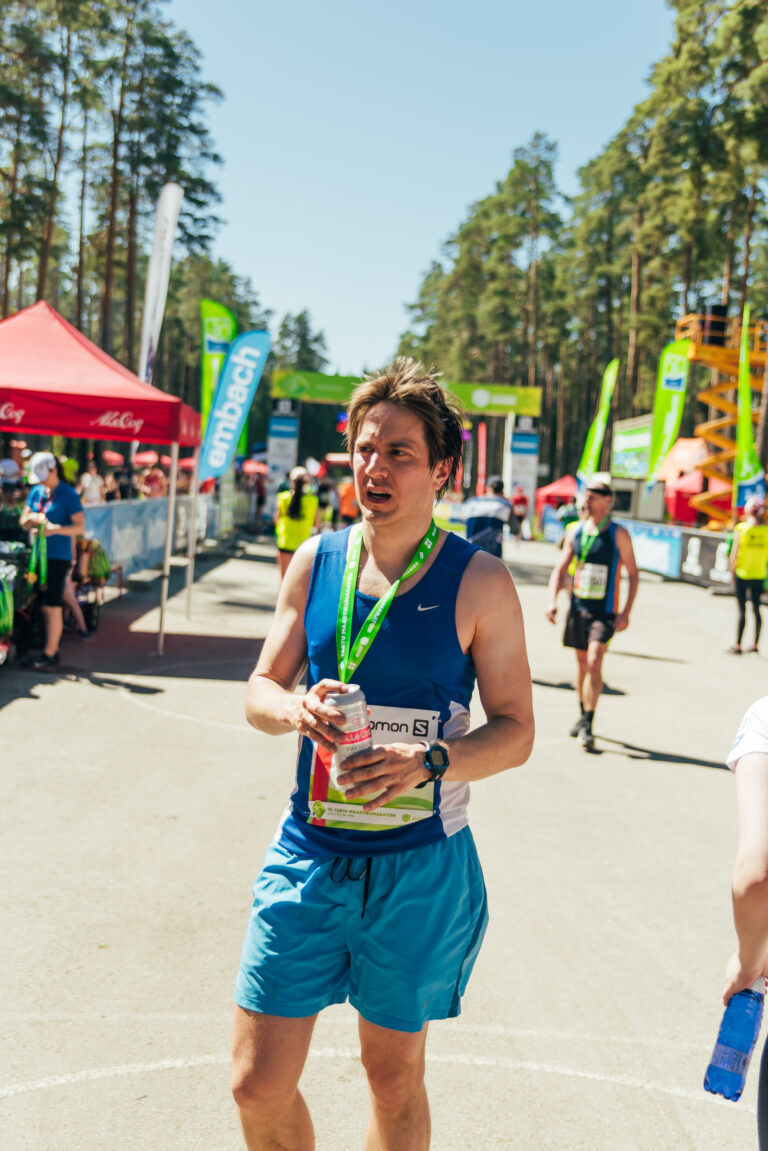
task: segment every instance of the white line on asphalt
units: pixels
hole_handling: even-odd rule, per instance
[[[427,1062],[559,1075],[596,1081],[661,1093],[697,1102],[733,1105],[715,1096],[708,1096],[703,1090],[692,1092],[676,1086],[668,1086],[657,1082],[618,1075],[609,1075],[550,1064],[519,1060],[497,1059],[468,1055],[443,1055],[432,1053],[426,1056]],[[171,1059],[154,1062],[93,1069],[22,1083],[8,1085],[0,1089],[0,1098],[9,1098],[18,1094],[87,1082],[164,1070],[187,1069],[204,1066],[223,1065],[230,1061],[230,1055],[208,1055],[188,1058]],[[359,1051],[335,1048],[321,1048],[310,1051],[310,1058],[330,1059],[341,1058],[359,1062]],[[756,1107],[742,1106],[741,1111],[756,1114]]]
[[[591,1047],[617,1045],[626,1047],[645,1046],[653,1047],[655,1051],[685,1049],[699,1052],[705,1059],[711,1051],[706,1044],[651,1035],[645,1036],[586,1034],[582,1031],[573,1032],[550,1029],[536,1029],[517,1027],[504,1024],[473,1024],[463,1020],[444,1020],[437,1034],[442,1038],[454,1035],[492,1035],[511,1038],[535,1039],[550,1042],[579,1042]],[[0,1025],[27,1023],[82,1023],[90,1020],[105,1024],[123,1025],[127,1023],[152,1022],[214,1022],[225,1024],[229,1017],[215,1012],[130,1012],[57,1014],[37,1012],[0,1013]],[[357,1030],[357,1017],[350,1019],[335,1018],[332,1025],[336,1029]]]

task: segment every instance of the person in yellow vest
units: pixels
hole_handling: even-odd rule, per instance
[[[764,498],[752,496],[745,502],[745,518],[735,526],[730,559],[731,576],[738,605],[737,642],[727,651],[731,654],[742,654],[741,644],[746,622],[746,610],[747,598],[751,600],[754,617],[754,644],[747,650],[757,653],[761,629],[760,600],[768,568],[768,525],[764,524],[765,508]]]
[[[318,527],[318,514],[319,504],[318,497],[308,490],[309,475],[305,468],[297,466],[289,473],[290,489],[277,494],[275,527],[278,563],[282,580],[295,551],[311,536],[313,529]]]

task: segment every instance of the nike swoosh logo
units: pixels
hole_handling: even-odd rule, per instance
[[[417,607],[417,611],[420,612],[434,610],[441,605],[434,605],[424,606],[420,604]]]

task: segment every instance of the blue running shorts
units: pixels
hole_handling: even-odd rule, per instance
[[[243,1009],[270,1015],[298,1018],[312,1016],[328,1005],[349,1001],[367,1021],[394,1030],[416,1033],[430,1020],[458,1016],[461,1001],[488,923],[486,890],[472,834],[466,827],[452,837],[421,848],[367,858],[318,859],[295,854],[278,843],[271,844],[254,887],[254,897],[234,998]]]

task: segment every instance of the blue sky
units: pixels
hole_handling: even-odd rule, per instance
[[[310,309],[314,328],[325,331],[331,370],[351,375],[387,362],[409,320],[404,305],[416,298],[423,274],[474,201],[489,193],[510,167],[512,151],[540,129],[559,144],[558,182],[565,193],[577,191],[577,169],[599,152],[646,93],[650,67],[668,49],[674,17],[664,0],[551,0],[547,3],[513,0],[391,0],[383,5],[361,0],[223,0],[169,0],[168,16],[188,31],[203,54],[204,77],[224,89],[225,101],[211,109],[209,120],[215,143],[225,162],[215,176],[224,198],[219,213],[225,220],[214,249],[238,274],[250,277],[264,304],[275,312],[274,330],[283,313]]]

